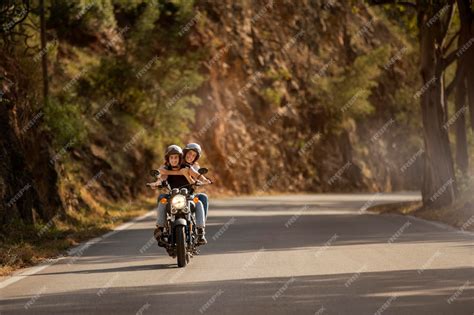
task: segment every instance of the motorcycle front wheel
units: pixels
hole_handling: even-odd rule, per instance
[[[177,226],[175,231],[176,235],[177,247],[177,263],[179,267],[185,267],[187,263],[186,254],[186,241],[185,226]]]

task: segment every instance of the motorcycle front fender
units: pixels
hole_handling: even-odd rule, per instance
[[[174,225],[175,226],[187,226],[187,222],[186,219],[182,218],[179,218],[175,220]]]

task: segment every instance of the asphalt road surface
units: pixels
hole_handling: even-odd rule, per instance
[[[175,260],[171,258],[151,239],[155,216],[151,214],[76,249],[71,255],[0,280],[0,314],[285,314],[474,314],[474,235],[409,217],[393,215],[372,215],[364,210],[371,204],[420,198],[412,193],[378,195],[362,194],[340,195],[314,195],[254,197],[214,200],[210,209],[207,232],[208,243],[186,268],[177,268]]]

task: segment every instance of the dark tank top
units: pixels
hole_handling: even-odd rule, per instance
[[[188,185],[189,183],[185,176],[181,175],[168,175],[167,180],[168,183],[172,189],[175,188],[179,188],[185,185]],[[167,168],[168,170],[172,170],[172,169],[169,165]]]

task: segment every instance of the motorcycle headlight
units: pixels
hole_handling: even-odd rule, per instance
[[[175,195],[171,201],[171,204],[172,208],[179,210],[180,210],[186,207],[186,197],[182,195]]]

